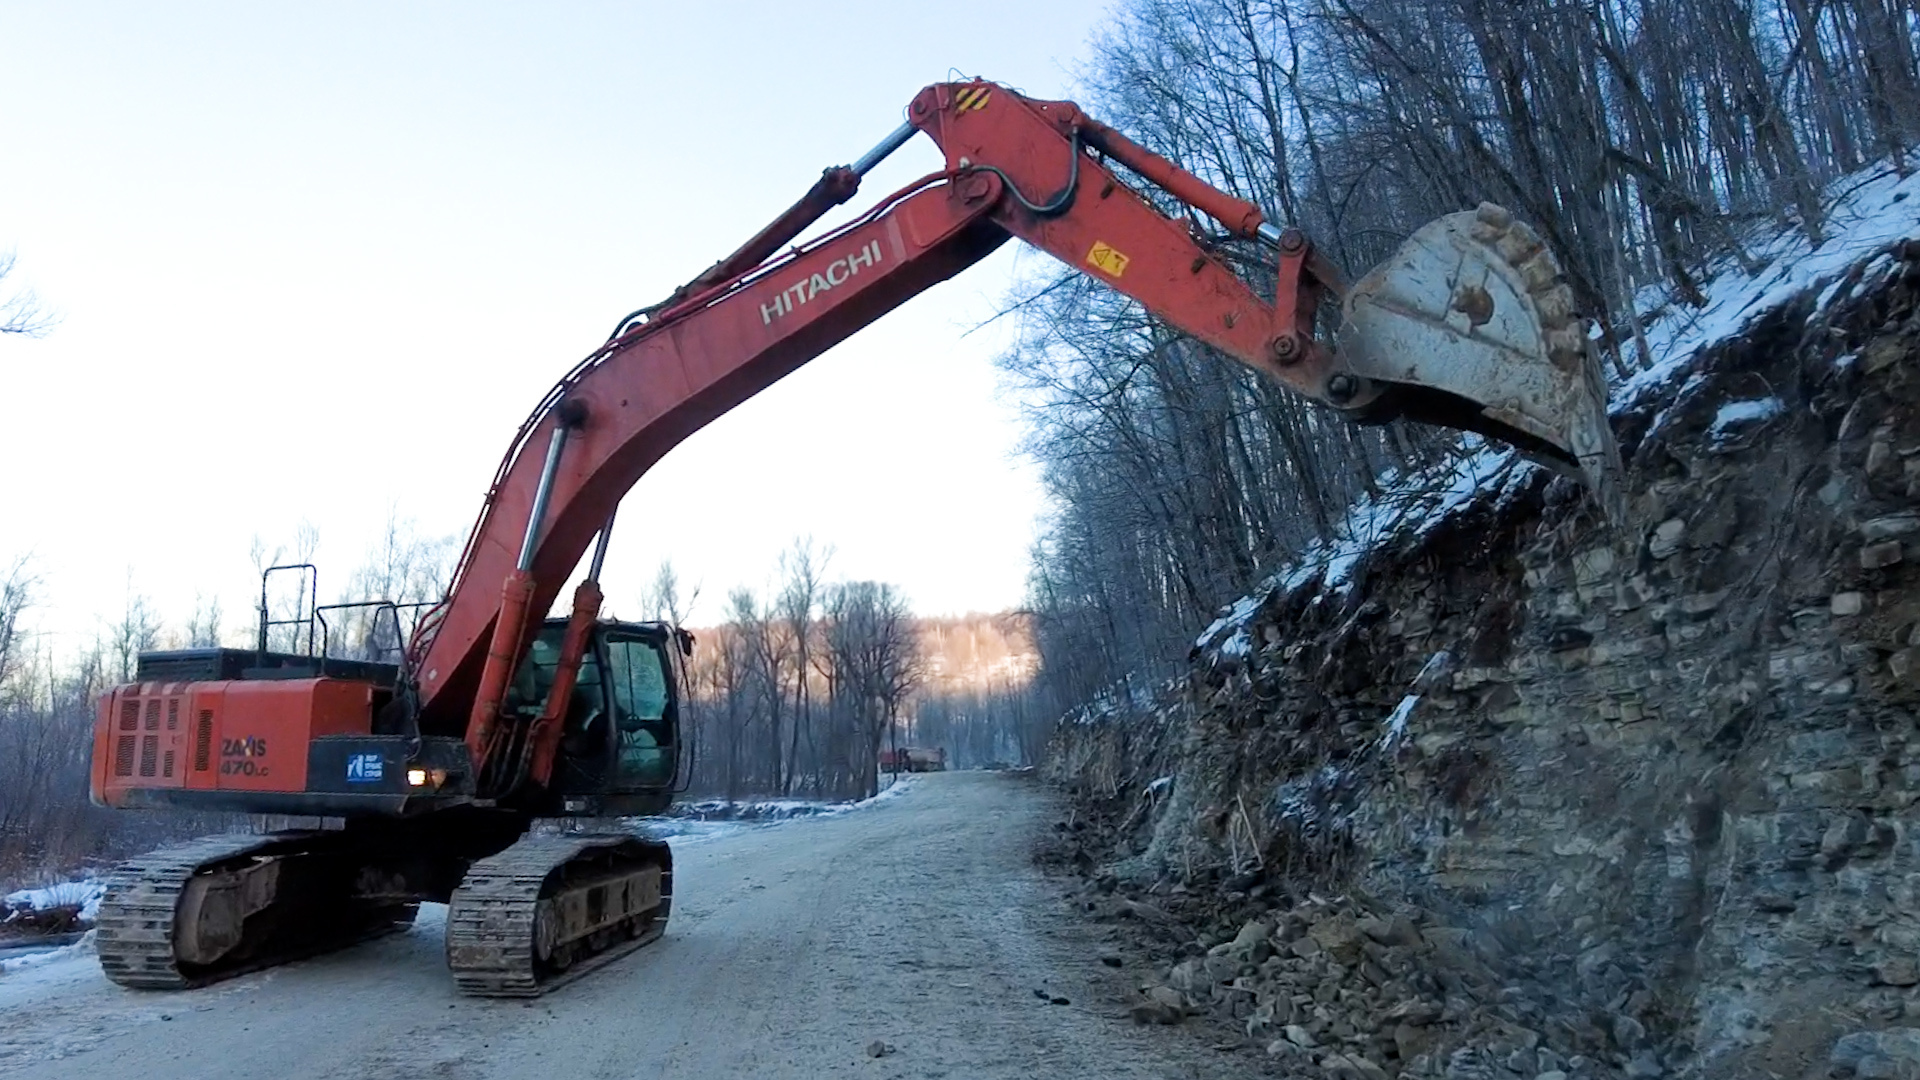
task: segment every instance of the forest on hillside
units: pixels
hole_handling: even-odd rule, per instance
[[[1717,259],[1751,264],[1737,237],[1754,222],[1791,223],[1819,240],[1836,179],[1876,162],[1904,173],[1920,122],[1920,1],[1900,0],[1121,0],[1082,74],[1082,106],[1140,142],[1282,221],[1296,223],[1355,278],[1426,220],[1492,200],[1533,225],[1560,262],[1577,303],[1602,329],[1601,352],[1617,377],[1648,363],[1638,320],[1663,306],[1697,307],[1700,283]],[[1030,451],[1042,464],[1054,511],[1036,555],[1032,599],[1044,702],[1059,711],[1130,679],[1153,679],[1179,671],[1194,633],[1268,571],[1334,529],[1347,507],[1391,469],[1404,473],[1461,450],[1459,439],[1405,425],[1357,428],[1209,351],[1083,275],[1060,268],[1009,298],[1023,331],[1003,368],[1029,402]],[[1223,238],[1218,250],[1252,280],[1272,281],[1266,252]]]
[[[1011,613],[935,618],[916,617],[897,586],[864,580],[829,580],[830,552],[802,539],[782,555],[769,586],[737,586],[727,594],[722,624],[699,630],[689,666],[690,701],[684,716],[690,767],[687,779],[691,793],[734,799],[750,796],[857,798],[877,791],[879,754],[889,743],[946,749],[950,767],[1035,764],[1054,719],[1036,708],[1029,692],[1037,662],[1025,617]],[[644,603],[647,617],[680,623],[690,602],[670,563],[661,567]]]

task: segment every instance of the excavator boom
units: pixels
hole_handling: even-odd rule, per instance
[[[526,423],[501,466],[444,604],[424,618],[414,661],[426,729],[467,733],[470,749],[484,753],[491,701],[483,682],[489,649],[510,661],[530,614],[545,611],[620,498],[652,464],[690,434],[914,295],[979,261],[1012,235],[1119,290],[1180,330],[1303,395],[1372,422],[1406,415],[1500,437],[1608,494],[1616,467],[1599,384],[1549,253],[1495,206],[1446,219],[1451,246],[1422,235],[1352,291],[1298,230],[1274,228],[1254,205],[1225,194],[1087,116],[1073,103],[1031,100],[995,83],[977,81],[929,85],[911,100],[906,123],[852,167],[833,169],[792,210],[665,303],[626,320],[612,339],[560,382]],[[941,146],[947,167],[890,196],[854,222],[782,254],[774,254],[832,206],[850,199],[866,169],[920,131]],[[1122,164],[1179,203],[1206,213],[1238,237],[1270,241],[1275,256],[1275,294],[1260,297],[1182,219],[1165,215],[1119,177],[1107,161]],[[1338,353],[1317,342],[1313,329],[1323,297],[1345,305]],[[512,579],[527,596],[502,603],[499,584]],[[542,488],[549,446],[560,456],[550,487]],[[516,579],[519,555],[531,540],[532,561]],[[539,522],[529,516],[543,490],[549,503]],[[1410,277],[1426,292],[1402,297]]]

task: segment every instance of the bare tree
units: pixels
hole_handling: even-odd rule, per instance
[[[299,652],[306,648],[308,637],[305,629],[313,616],[312,607],[317,600],[312,594],[314,583],[298,572],[286,572],[266,582],[265,610],[255,609],[255,619],[279,624],[269,628],[267,647],[287,652]],[[270,547],[257,533],[251,540],[250,557],[257,579],[271,567],[313,564],[318,549],[320,532],[313,523],[302,520],[291,543],[281,542]]]
[[[730,599],[730,610],[736,613],[735,622],[721,628],[716,637],[714,680],[721,699],[717,718],[726,750],[724,783],[726,799],[734,802],[752,782],[749,773],[754,763],[744,752],[754,718],[753,665],[752,650],[738,626],[737,612],[743,607],[751,611],[753,606],[751,594],[741,597],[738,590]]]
[[[825,644],[834,666],[837,701],[854,738],[844,745],[857,755],[847,763],[850,776],[865,795],[878,791],[878,753],[887,733],[900,718],[903,705],[922,680],[924,668],[912,617],[902,594],[892,585],[860,580],[836,586],[828,593]]]
[[[689,612],[698,600],[700,589],[697,584],[686,596],[682,597],[682,586],[671,559],[663,559],[658,568],[653,581],[642,594],[642,606],[650,618],[678,626],[684,625]]]
[[[754,736],[757,762],[768,791],[784,792],[787,787],[782,741],[786,716],[786,674],[792,664],[794,651],[771,603],[763,608],[752,590],[742,586],[730,592],[728,608],[732,632],[738,637],[739,657],[753,695],[753,714],[764,726],[764,735]]]
[[[58,317],[43,304],[31,288],[0,288],[0,335],[8,334],[29,337],[42,337],[58,323]],[[4,282],[14,271],[16,264],[15,252],[0,252],[0,284]]]
[[[118,682],[129,682],[134,680],[139,653],[156,648],[163,630],[163,624],[150,599],[136,589],[131,571],[129,573],[123,611],[119,619],[107,628],[108,651],[114,663]]]
[[[813,660],[815,639],[817,635],[816,615],[823,587],[822,574],[832,555],[832,548],[816,549],[811,537],[796,539],[791,548],[780,557],[780,571],[785,580],[774,605],[793,653],[788,670],[792,680],[793,717],[787,753],[786,792],[793,791],[800,771],[800,744],[804,735],[809,758],[817,758],[817,745],[813,725],[811,683],[815,675]]]
[[[0,701],[4,701],[16,669],[22,662],[22,632],[21,621],[25,613],[33,604],[39,581],[28,556],[18,556],[0,577]]]
[[[221,645],[223,608],[220,599],[217,595],[210,597],[196,592],[193,611],[185,625],[183,646],[190,648],[211,648]]]
[[[370,660],[392,660],[405,645],[401,639],[411,624],[411,613],[443,596],[452,576],[459,541],[454,535],[423,536],[417,522],[391,506],[381,533],[367,553],[360,565],[350,572],[336,602],[357,604],[391,602],[396,608],[356,607],[329,613],[327,624],[328,647],[335,654]]]

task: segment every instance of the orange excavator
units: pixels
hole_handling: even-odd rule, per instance
[[[444,599],[418,616],[394,664],[339,658],[326,617],[338,605],[307,605],[292,646],[270,650],[267,579],[293,573],[317,602],[311,566],[271,568],[264,574],[258,647],[148,652],[139,658],[137,679],[100,700],[90,776],[93,798],[104,805],[314,816],[330,827],[214,837],[133,858],[108,879],[96,934],[104,972],[127,987],[189,988],[406,927],[422,901],[447,902],[446,957],[461,991],[486,996],[534,996],[654,940],[666,926],[672,895],[671,851],[611,819],[661,812],[670,802],[683,764],[678,712],[691,636],[671,625],[601,620],[598,581],[617,504],[650,466],[689,435],[898,305],[1017,237],[1123,293],[1187,335],[1360,422],[1407,418],[1485,433],[1585,482],[1608,507],[1617,502],[1617,464],[1592,348],[1553,259],[1530,229],[1489,203],[1419,229],[1392,259],[1350,287],[1307,239],[1063,102],[1036,100],[978,79],[929,85],[911,100],[903,125],[851,166],[830,168],[802,199],[743,246],[661,302],[622,319],[609,340],[560,379],[511,441]],[[946,164],[841,226],[794,245],[811,224],[856,194],[862,176],[919,132],[938,143]],[[1234,243],[1271,250],[1273,294],[1265,297],[1232,271],[1220,252]],[[545,617],[591,546],[588,568],[565,617]],[[1341,305],[1331,348],[1315,336],[1316,321],[1329,301]],[[401,608],[383,603],[372,613],[401,627]]]

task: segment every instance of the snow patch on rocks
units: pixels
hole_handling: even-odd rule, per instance
[[[25,924],[36,921],[36,917],[67,911],[77,912],[78,921],[90,925],[97,919],[98,909],[105,887],[102,881],[89,878],[11,892],[0,898],[0,927],[9,924]]]
[[[1089,701],[1067,713],[1061,722],[1082,725],[1096,725],[1110,722],[1118,718],[1146,713],[1164,715],[1164,703],[1177,697],[1180,679],[1169,679],[1158,682],[1129,678],[1113,685],[1096,695]],[[1243,641],[1235,647],[1243,657],[1253,652],[1252,639],[1243,635]],[[1249,616],[1258,606],[1248,607]]]
[[[1770,396],[1762,399],[1733,401],[1722,404],[1709,428],[1709,435],[1717,439],[1725,437],[1737,429],[1779,416],[1784,410],[1784,404],[1779,398]]]
[[[1816,289],[1815,319],[1830,305],[1873,291],[1898,265],[1889,252],[1899,243],[1920,238],[1920,173],[1904,177],[1880,168],[1836,181],[1823,242],[1815,246],[1797,226],[1748,240],[1744,263],[1730,256],[1721,260],[1704,292],[1708,303],[1696,310],[1676,301],[1662,289],[1651,288],[1641,293],[1642,328],[1653,363],[1610,388],[1610,412],[1617,416],[1673,408],[1708,383],[1692,369],[1703,352],[1742,337],[1757,321]],[[1337,603],[1349,595],[1373,552],[1416,541],[1469,507],[1490,499],[1496,507],[1526,488],[1539,467],[1473,434],[1461,436],[1454,458],[1407,474],[1390,469],[1377,478],[1377,493],[1356,502],[1328,540],[1315,542],[1253,592],[1229,605],[1194,641],[1194,653],[1218,664],[1238,665],[1259,647],[1248,630],[1262,611],[1307,589],[1314,591],[1310,604]],[[1785,406],[1772,396],[1723,405],[1711,430],[1722,440],[1778,416]],[[1647,435],[1658,429],[1662,416],[1656,416]]]
[[[1697,311],[1677,304],[1659,288],[1643,292],[1641,310],[1648,313],[1645,331],[1654,364],[1613,389],[1614,412],[1635,409],[1661,394],[1700,351],[1742,335],[1755,321],[1812,289],[1820,289],[1816,310],[1872,290],[1895,264],[1884,252],[1899,242],[1920,235],[1920,173],[1902,178],[1890,169],[1875,169],[1838,180],[1828,191],[1835,202],[1827,218],[1824,241],[1816,247],[1798,227],[1779,230],[1752,243],[1745,252],[1755,269],[1750,273],[1730,256],[1720,261],[1715,278],[1704,290],[1708,303]]]

